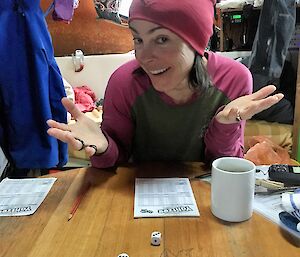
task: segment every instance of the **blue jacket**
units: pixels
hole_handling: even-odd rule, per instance
[[[47,127],[46,120],[51,118],[60,122],[66,122],[66,111],[61,103],[61,98],[65,96],[65,92],[60,72],[55,60],[53,50],[51,39],[42,11],[37,0],[5,0],[0,2],[0,143],[13,163],[19,168],[49,168],[57,166],[63,166],[67,161],[67,145],[47,135]]]

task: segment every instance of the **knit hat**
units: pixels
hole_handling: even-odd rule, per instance
[[[129,23],[136,19],[144,20],[158,24],[176,34],[181,38],[200,54],[203,55],[205,49],[212,34],[214,11],[215,0],[138,0],[133,0],[129,10]]]

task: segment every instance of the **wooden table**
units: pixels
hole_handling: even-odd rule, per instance
[[[45,200],[34,215],[22,217],[0,217],[0,256],[15,257],[49,257],[53,256],[62,257],[117,257],[119,253],[126,252],[131,257],[237,257],[285,257],[300,256],[300,250],[295,242],[276,225],[255,213],[250,220],[240,223],[226,223],[219,220],[212,215],[210,209],[210,185],[193,177],[202,173],[207,169],[198,163],[182,164],[167,164],[151,163],[138,166],[122,166],[113,171],[96,170],[92,168],[71,170],[54,174],[58,179]],[[134,185],[135,177],[146,177],[150,175],[156,177],[177,176],[190,177],[193,190],[200,213],[200,217],[194,218],[149,218],[133,219],[134,195]],[[92,186],[85,196],[73,218],[67,222],[69,212],[78,193],[88,183],[92,183]],[[150,246],[150,236],[152,231],[160,231],[162,235],[162,242],[160,246]]]

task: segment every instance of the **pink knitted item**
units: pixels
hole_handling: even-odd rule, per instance
[[[133,0],[129,12],[129,23],[136,19],[146,20],[162,26],[168,29],[176,34],[180,37],[201,55],[203,55],[205,49],[212,34],[214,11],[213,7],[215,3],[215,0],[180,0],[176,1],[172,0]]]

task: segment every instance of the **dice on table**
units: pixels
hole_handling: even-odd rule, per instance
[[[155,246],[159,246],[161,241],[161,233],[157,231],[155,231],[151,233],[151,244]]]
[[[126,253],[122,253],[117,256],[119,257],[128,257],[130,256]]]

